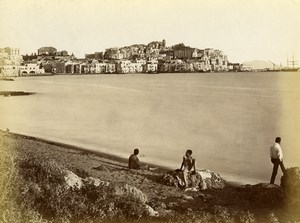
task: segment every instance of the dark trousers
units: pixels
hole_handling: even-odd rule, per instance
[[[285,168],[283,162],[279,160],[281,159],[271,159],[271,162],[274,164],[271,178],[270,183],[270,184],[274,184],[276,176],[278,171],[278,167],[280,166],[283,173],[285,172]]]

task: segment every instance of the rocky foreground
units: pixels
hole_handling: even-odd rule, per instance
[[[161,169],[153,171],[144,170],[132,171],[128,170],[126,160],[104,154],[95,154],[70,147],[27,137],[4,132],[0,132],[1,159],[0,170],[0,222],[295,222],[300,221],[300,168],[290,168],[281,180],[281,186],[268,184],[246,185],[238,187],[227,185],[220,175],[209,170],[202,170],[189,176],[189,189],[181,188],[180,173]]]

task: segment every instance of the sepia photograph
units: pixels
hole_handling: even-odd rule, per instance
[[[101,222],[150,223],[300,223],[300,0],[44,0],[0,0],[0,223],[96,223]]]

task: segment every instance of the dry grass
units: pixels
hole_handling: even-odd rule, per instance
[[[19,222],[32,222],[37,223],[48,222],[43,220],[40,214],[34,211],[28,209],[21,205],[18,205],[16,201],[16,197],[19,192],[19,183],[20,185],[18,171],[16,160],[17,155],[15,150],[8,146],[4,144],[3,137],[7,137],[0,134],[0,149],[1,147],[0,165],[0,222],[16,223]]]
[[[187,202],[180,196],[185,193],[179,190],[174,190],[173,194],[166,191],[173,189],[167,186],[160,185],[163,196],[171,199],[158,200],[150,199],[149,203],[156,210],[160,212],[160,217],[149,217],[145,209],[145,205],[133,197],[124,195],[118,197],[110,189],[103,187],[87,186],[80,189],[67,189],[64,182],[65,160],[69,158],[72,151],[68,151],[35,141],[0,132],[0,222],[12,223],[16,222],[49,223],[60,222],[64,223],[71,222],[168,222],[185,222],[189,223],[196,222],[264,222],[269,221],[269,214],[273,212],[281,221],[286,222],[291,219],[299,220],[296,209],[286,209],[281,196],[276,196],[275,204],[282,204],[275,206],[273,201],[272,194],[278,195],[276,191],[269,196],[262,190],[253,188],[245,189],[225,188],[221,190],[214,190],[197,194],[193,194],[194,200]],[[91,156],[82,155],[78,152],[74,163],[69,163],[68,169],[74,167],[75,172],[84,177],[94,172],[85,166],[91,161]],[[122,170],[117,169],[113,172],[107,171],[105,176],[117,174],[135,178],[140,176]],[[157,183],[148,179],[145,187],[137,187],[145,192],[149,189],[158,188]],[[206,193],[211,195],[205,202],[200,194],[206,197]],[[110,177],[111,184],[120,184],[118,180],[113,181]],[[165,205],[164,209],[161,205],[162,201]],[[56,150],[57,156],[53,155]],[[105,171],[100,171],[101,175]]]
[[[147,216],[145,205],[133,197],[129,196],[115,196],[109,188],[103,187],[96,187],[92,185],[79,189],[68,189],[64,183],[64,167],[57,164],[54,160],[48,159],[41,160],[31,154],[18,154],[17,151],[10,146],[4,145],[3,137],[7,137],[1,135],[1,143],[0,174],[0,189],[1,193],[0,208],[0,222],[31,222],[35,223],[46,222],[99,222],[108,221],[129,222],[137,220]]]

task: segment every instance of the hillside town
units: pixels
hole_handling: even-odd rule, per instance
[[[70,54],[65,50],[58,51],[55,47],[41,47],[36,52],[29,55],[20,55],[20,48],[0,48],[0,76],[5,77],[63,74],[117,74],[140,73],[177,73],[200,72],[216,72],[241,71],[242,67],[239,63],[230,63],[227,57],[221,50],[209,48],[203,49],[192,48],[181,43],[168,47],[165,40],[160,41],[154,41],[147,44],[136,44],[129,46],[110,48],[106,49],[105,52],[97,52],[90,54],[85,54],[85,58],[76,58],[74,54]]]

